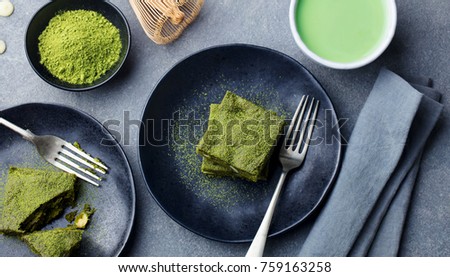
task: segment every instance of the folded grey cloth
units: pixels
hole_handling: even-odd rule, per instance
[[[419,166],[420,157],[426,142],[442,111],[442,106],[438,101],[440,95],[421,86],[413,87],[402,78],[383,68],[359,116],[349,141],[340,172],[331,195],[320,213],[300,251],[299,256],[396,256],[412,192]]]

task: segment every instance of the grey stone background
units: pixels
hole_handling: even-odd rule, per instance
[[[48,1],[41,0],[30,1],[12,0],[15,5],[15,13],[9,18],[0,17],[0,39],[6,41],[8,49],[0,58],[0,110],[24,103],[35,102],[57,103],[75,107],[89,113],[101,122],[111,119],[122,120],[124,110],[130,111],[130,118],[139,119],[146,100],[159,79],[178,61],[199,50],[216,45],[232,43],[246,43],[264,46],[286,53],[301,62],[313,73],[326,89],[335,105],[339,117],[350,119],[342,128],[345,137],[349,137],[359,112],[372,87],[380,68],[385,66],[403,76],[423,76],[433,78],[435,87],[443,93],[444,113],[427,148],[419,175],[399,255],[410,256],[450,256],[450,185],[450,114],[449,110],[450,74],[450,0],[397,0],[398,24],[395,37],[386,52],[374,62],[360,69],[345,71],[329,69],[314,63],[301,53],[291,36],[288,18],[289,0],[206,0],[199,17],[175,43],[164,46],[156,45],[145,36],[127,0],[111,0],[127,17],[132,33],[132,48],[123,70],[111,82],[93,91],[78,93],[62,91],[47,84],[36,75],[27,61],[24,49],[24,38],[28,22],[36,11]],[[136,185],[137,200],[135,225],[123,255],[128,256],[244,256],[249,244],[226,244],[208,240],[194,234],[175,223],[160,209],[147,190],[140,172],[137,157],[137,128],[131,128],[130,143],[123,146],[133,168]],[[291,256],[296,254],[305,238],[311,221],[269,241],[266,250],[266,256]]]

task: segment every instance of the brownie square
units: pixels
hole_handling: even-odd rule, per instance
[[[274,111],[267,110],[231,92],[227,91],[222,101],[219,105],[215,104],[211,105],[208,127],[203,137],[197,146],[196,151],[205,158],[221,166],[228,167],[239,176],[247,179],[256,182],[262,174],[270,157],[284,124],[284,118],[277,116]]]

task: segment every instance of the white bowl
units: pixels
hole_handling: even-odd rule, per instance
[[[331,61],[316,54],[307,47],[300,36],[298,31],[295,19],[295,15],[298,3],[299,0],[291,0],[289,15],[290,26],[291,32],[297,44],[303,52],[310,58],[316,62],[325,66],[336,69],[353,69],[361,67],[370,63],[380,56],[385,50],[391,42],[395,32],[397,21],[397,10],[395,0],[385,0],[388,14],[386,18],[387,22],[387,29],[385,32],[381,42],[375,50],[370,54],[358,60],[346,63]]]

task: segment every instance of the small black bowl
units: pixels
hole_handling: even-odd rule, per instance
[[[28,60],[35,72],[46,82],[58,88],[71,91],[83,91],[93,89],[98,87],[110,80],[119,70],[123,64],[129,52],[131,41],[130,29],[126,18],[118,8],[106,0],[54,0],[42,7],[33,17],[29,23],[25,39],[25,47]],[[92,83],[83,85],[75,85],[60,80],[52,75],[40,62],[40,56],[38,46],[38,38],[47,26],[50,20],[58,13],[62,11],[75,10],[79,9],[92,10],[101,14],[119,29],[122,45],[122,49],[119,60],[114,67],[109,70],[100,78]]]

